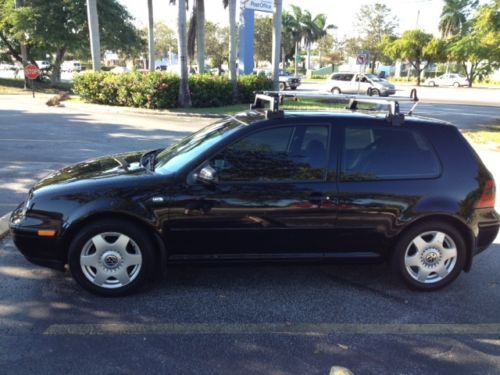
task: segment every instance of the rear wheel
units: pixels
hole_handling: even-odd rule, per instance
[[[456,88],[460,87],[460,83],[456,82],[452,85]]]
[[[339,88],[335,87],[333,89],[332,87],[331,93],[334,94],[341,94],[341,90]]]
[[[153,247],[146,233],[135,225],[123,220],[109,220],[96,222],[85,227],[81,230],[71,243],[69,251],[69,268],[75,280],[84,288],[93,293],[108,296],[126,295],[138,290],[152,273],[152,266],[154,262],[154,254]]]
[[[466,247],[464,239],[454,227],[446,223],[436,222],[430,222],[417,225],[402,235],[397,244],[393,255],[392,264],[394,269],[404,280],[410,286],[416,289],[429,291],[438,289],[451,283],[460,273],[464,265],[466,254]]]
[[[437,86],[436,85],[434,81],[430,81],[429,84],[429,86],[433,87]]]

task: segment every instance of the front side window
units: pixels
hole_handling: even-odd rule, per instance
[[[315,181],[324,179],[327,165],[328,126],[312,126],[300,125],[298,126],[286,126],[258,131],[232,144],[210,160],[210,165],[217,170],[220,182],[236,182],[241,181],[256,182],[279,181]]]
[[[397,129],[381,127],[347,127],[345,131],[341,167],[341,180],[346,181],[357,181],[403,179],[436,178],[440,173],[440,163],[434,151],[428,141],[418,132],[407,129]]]

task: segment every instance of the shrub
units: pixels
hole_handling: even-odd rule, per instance
[[[250,103],[254,101],[254,91],[265,90],[272,90],[272,80],[264,76],[260,75],[246,75],[244,76],[240,76],[238,80],[238,102],[243,103]]]
[[[232,87],[230,82],[227,78],[205,74],[201,75],[193,75],[189,76],[189,85],[193,107],[213,107],[231,104]]]
[[[136,71],[120,74],[114,74],[107,72],[85,72],[75,76],[73,89],[85,101],[101,104],[127,106],[158,109],[173,108],[177,106],[180,79],[176,74],[159,72],[143,72]],[[224,77],[205,75],[191,75],[189,79],[193,107],[211,107],[232,104],[232,89],[230,81]],[[239,77],[238,83],[239,96],[237,101],[241,103],[249,103],[253,101],[254,91],[263,90],[270,90],[272,86],[272,81],[266,77],[253,75]]]

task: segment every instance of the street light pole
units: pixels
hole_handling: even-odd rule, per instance
[[[275,8],[273,16],[273,25],[272,48],[272,54],[273,76],[273,90],[279,90],[279,68],[281,45],[281,39],[282,17],[282,0],[275,0]]]
[[[92,62],[93,70],[98,72],[101,68],[100,40],[99,37],[99,27],[97,9],[96,0],[87,0],[87,7],[88,21],[90,42],[91,48]]]

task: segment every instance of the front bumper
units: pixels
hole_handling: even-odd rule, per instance
[[[22,204],[11,214],[9,223],[10,229],[14,244],[20,252],[24,255],[26,259],[32,263],[43,266],[59,270],[63,270],[66,262],[66,255],[63,250],[62,239],[56,235],[53,237],[43,237],[38,235],[38,230],[43,229],[47,229],[58,228],[51,219],[44,220],[36,217],[28,217],[23,215],[22,210]],[[60,230],[56,230],[58,234]]]

